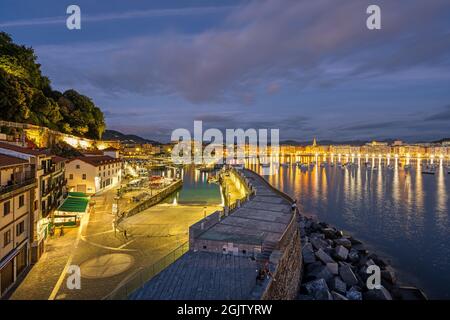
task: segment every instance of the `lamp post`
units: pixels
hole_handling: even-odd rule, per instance
[[[115,205],[116,205],[114,212],[115,215],[113,224],[114,226],[114,233],[116,234],[117,227],[118,221],[119,207],[120,193],[120,189],[117,189],[117,193],[114,199],[116,201]]]

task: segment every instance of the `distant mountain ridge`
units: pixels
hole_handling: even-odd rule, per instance
[[[161,145],[161,143],[157,141],[143,138],[137,135],[129,134],[124,134],[118,131],[114,130],[106,130],[103,134],[103,140],[115,140],[120,141],[124,143],[127,143],[146,144],[146,143],[154,145]]]
[[[326,140],[325,140],[317,140],[317,144],[320,145],[349,145],[358,146],[363,145],[369,142],[370,141],[364,140],[340,141]],[[285,140],[280,142],[280,145],[288,145],[301,146],[305,146],[312,145],[313,141],[303,141],[289,140]],[[384,141],[387,142],[389,141]]]

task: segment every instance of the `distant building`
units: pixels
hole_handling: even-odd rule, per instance
[[[65,174],[67,181],[69,191],[82,192],[88,194],[94,194],[119,185],[122,175],[121,160],[117,158],[113,158],[105,155],[105,156],[76,157],[67,162]]]
[[[0,281],[0,297],[4,296],[24,271],[30,263],[30,247],[32,242],[30,225],[34,198],[34,190],[36,186],[35,174],[27,160],[7,155],[0,154]]]
[[[101,151],[103,151],[103,155],[118,159],[119,157],[119,149],[113,147],[109,147],[105,149]]]
[[[84,156],[88,157],[95,156],[103,156],[104,154],[104,152],[100,150],[87,150],[79,149],[78,151]]]

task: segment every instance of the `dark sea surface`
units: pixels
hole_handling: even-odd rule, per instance
[[[351,168],[341,168],[337,165],[331,166],[330,159],[316,161],[316,165],[303,170],[294,164],[299,158],[290,160],[290,165],[281,166],[270,175],[265,176],[270,183],[296,198],[303,213],[315,216],[321,221],[327,222],[365,242],[371,251],[388,259],[396,270],[399,278],[402,282],[422,288],[429,298],[450,299],[450,221],[449,217],[450,199],[448,193],[450,189],[450,176],[447,172],[446,163],[439,165],[435,174],[423,174],[418,162],[411,160],[411,169],[404,169],[405,162],[390,161],[391,168],[387,166],[387,159],[381,160],[381,166],[378,158],[373,161],[374,166],[367,167],[364,160],[354,160],[356,164]],[[253,162],[246,165],[251,169],[261,173],[262,168]],[[299,159],[305,163],[312,159]]]

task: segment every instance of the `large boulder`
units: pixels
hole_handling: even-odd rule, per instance
[[[326,282],[324,279],[320,279],[312,281],[311,281],[305,284],[304,283],[304,287],[309,295],[310,295],[316,300],[332,300],[332,297]]]
[[[334,263],[327,263],[326,266],[330,272],[334,275],[338,275],[339,271],[339,266],[338,264],[333,262]]]
[[[328,282],[330,280],[333,278],[333,275],[327,267],[323,265],[322,265],[315,268],[310,272],[306,275],[306,279],[309,280],[319,279],[323,279]]]
[[[338,245],[335,249],[334,256],[339,260],[344,261],[347,259],[349,251],[348,250],[348,249],[341,245]]]
[[[322,249],[320,249],[315,253],[317,258],[325,264],[328,263],[332,263],[336,262]]]
[[[341,264],[339,268],[339,274],[342,279],[348,286],[352,286],[358,284],[359,281],[358,280],[350,266],[346,264]]]
[[[357,250],[356,250],[352,248],[349,252],[348,257],[348,259],[351,263],[356,264],[360,260],[360,256]]]
[[[341,301],[345,301],[350,300],[346,298],[346,297],[339,293],[334,291],[331,291],[331,294],[333,298],[333,300]]]
[[[309,274],[310,273],[317,268],[323,266],[323,265],[320,261],[316,261],[316,262],[306,265],[305,268],[306,274]]]
[[[310,234],[310,238],[321,239],[325,239],[325,235],[323,233],[313,232]]]
[[[334,239],[338,238],[338,235],[336,229],[328,227],[327,228],[323,228],[322,231],[326,238],[329,239]]]
[[[307,264],[314,263],[316,260],[313,248],[311,244],[309,243],[308,243],[303,246],[302,251],[303,260],[304,264]]]
[[[383,270],[381,272],[381,277],[387,282],[392,285],[395,285],[397,281],[397,280],[394,269],[392,267],[388,266]]]
[[[363,294],[365,300],[392,300],[392,297],[388,290],[382,286],[381,285],[380,289],[370,289],[366,292]]]
[[[427,300],[425,293],[421,290],[415,287],[411,287],[401,286],[400,287],[396,287],[392,292],[395,296],[397,299],[404,300]]]
[[[333,279],[329,281],[330,287],[333,290],[342,294],[344,294],[346,293],[347,285],[342,281],[340,277],[334,277]]]
[[[341,245],[347,248],[348,249],[350,249],[352,245],[350,240],[346,238],[337,238],[339,239],[335,239],[334,242],[337,245]]]
[[[358,290],[356,288],[352,287],[346,294],[346,298],[349,300],[362,300],[362,293]]]
[[[311,238],[310,241],[315,250],[323,249],[327,247],[328,245],[328,244],[325,240],[318,238]]]

